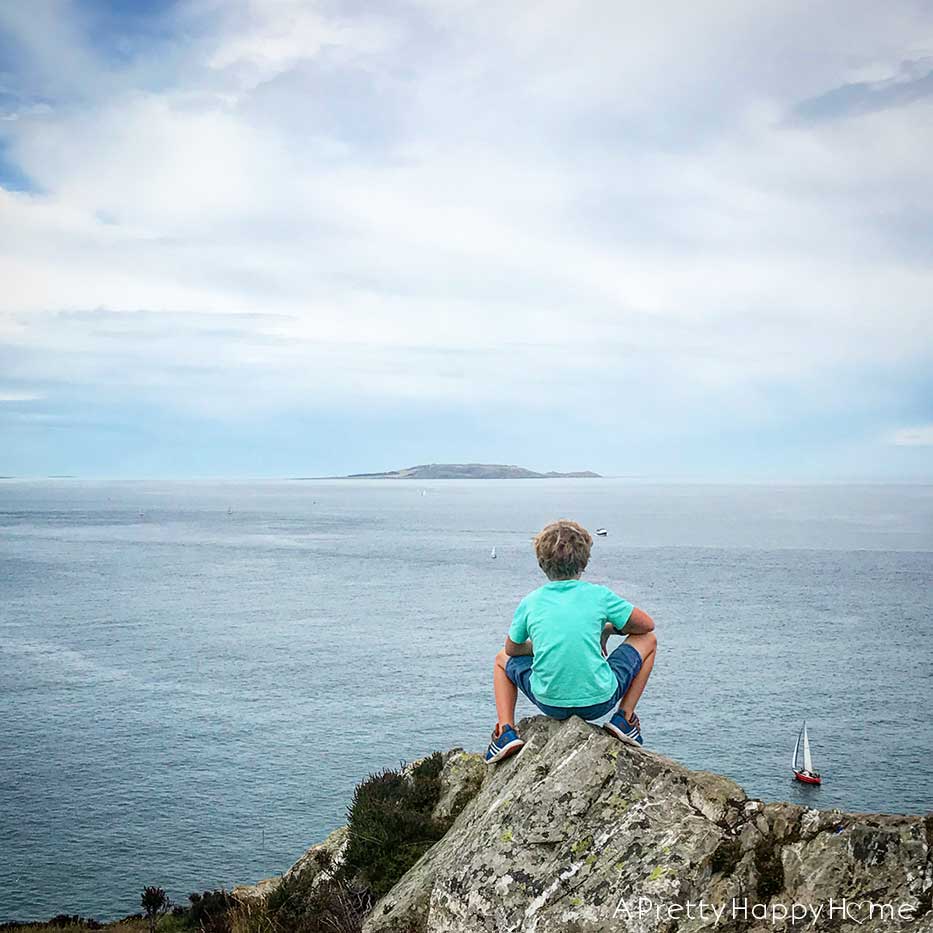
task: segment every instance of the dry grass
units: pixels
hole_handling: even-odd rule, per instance
[[[18,923],[0,924],[0,930],[4,933],[92,933],[96,930],[102,933],[147,933],[148,927],[145,918],[129,918],[98,925],[91,925],[85,922],[70,922]]]

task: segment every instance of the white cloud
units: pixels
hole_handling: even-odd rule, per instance
[[[344,60],[381,52],[392,45],[393,35],[387,24],[370,16],[349,18],[326,14],[304,0],[246,0],[227,20],[228,25],[216,35],[215,46],[207,59],[207,67],[216,70],[234,69],[236,81],[251,89],[325,52]],[[224,7],[215,7],[214,11],[223,22]]]
[[[50,75],[52,57],[71,47],[65,66],[82,74],[80,98],[70,100],[50,78],[45,84],[62,97],[47,113],[22,113],[7,131],[8,153],[37,184],[36,194],[0,192],[0,337],[17,353],[17,377],[158,392],[176,404],[239,411],[244,403],[282,407],[325,399],[433,398],[468,403],[483,397],[527,403],[590,395],[595,371],[612,405],[640,381],[676,409],[685,399],[718,410],[762,409],[765,385],[813,388],[813,405],[830,396],[836,368],[913,366],[932,355],[933,270],[907,234],[933,196],[927,153],[933,145],[933,99],[817,126],[787,120],[798,103],[865,75],[882,82],[933,39],[933,17],[916,7],[857,6],[846,21],[802,4],[676,4],[658,8],[564,2],[496,9],[470,3],[425,4],[393,19],[280,0],[195,5],[183,14],[203,30],[173,51],[163,75],[155,58],[115,81],[80,41],[64,7],[53,37],[36,38],[41,24],[20,16],[12,26],[34,53],[33,75]],[[156,341],[133,316],[118,339],[48,313],[94,307],[117,313],[146,309],[166,315],[166,332]],[[178,314],[244,315],[236,338],[215,339],[178,328]]]
[[[929,447],[933,446],[933,424],[897,429],[890,437],[890,442],[896,446],[909,447]]]

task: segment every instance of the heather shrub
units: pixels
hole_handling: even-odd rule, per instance
[[[445,828],[432,818],[431,813],[440,796],[440,774],[444,761],[439,752],[419,763],[408,776],[394,769],[375,773],[356,787],[348,812],[348,842],[342,870],[346,877],[362,882],[370,891],[374,900],[384,895],[419,858],[444,834]]]
[[[193,893],[189,895],[189,906],[187,914],[188,925],[205,933],[231,933],[231,912],[237,905],[235,899],[225,890],[206,891],[201,894]]]

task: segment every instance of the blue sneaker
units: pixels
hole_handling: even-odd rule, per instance
[[[633,745],[643,745],[643,739],[640,729],[640,722],[637,716],[633,711],[631,720],[626,720],[624,713],[620,710],[613,715],[609,721],[604,724],[605,729],[619,739]]]
[[[490,743],[485,754],[486,765],[496,763],[520,750],[524,743],[510,724],[506,724],[501,730],[497,728],[493,733]]]

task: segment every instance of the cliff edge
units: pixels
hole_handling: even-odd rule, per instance
[[[692,771],[656,753],[625,745],[576,718],[561,723],[537,716],[519,725],[527,744],[520,754],[487,771],[479,756],[456,751],[445,756],[441,815],[452,821],[448,830],[367,913],[363,933],[441,933],[447,931],[522,931],[533,933],[600,931],[800,930],[933,931],[933,817],[861,815],[749,799],[739,785],[719,775]],[[330,843],[330,853],[339,859],[343,836]],[[308,859],[305,864],[333,864],[333,859]]]

